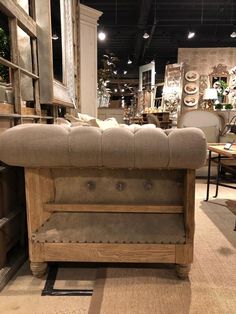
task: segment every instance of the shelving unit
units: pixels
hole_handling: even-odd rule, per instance
[[[79,85],[74,78],[79,77],[79,36],[80,20],[79,15],[80,11],[79,1],[74,0],[24,0],[19,1],[11,0],[0,0],[0,27],[4,29],[9,39],[9,45],[10,49],[8,54],[0,56],[0,63],[9,72],[9,80],[0,87],[5,88],[5,100],[0,98],[0,134],[7,129],[19,124],[32,123],[38,123],[49,124],[54,123],[57,117],[67,112],[71,114],[78,105]],[[27,257],[25,212],[24,193],[24,176],[20,169],[11,168],[0,163],[0,291]],[[56,79],[53,66],[53,61],[55,44],[52,40],[52,14],[58,14],[61,18],[61,38],[63,51],[62,66],[62,77],[60,82]],[[10,101],[7,95],[7,87],[10,92]],[[52,1],[54,10],[50,9]]]

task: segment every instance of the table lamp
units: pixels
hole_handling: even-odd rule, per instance
[[[208,102],[208,108],[206,109],[212,110],[213,108],[214,100],[217,100],[218,99],[217,90],[214,88],[208,88],[204,90],[203,99],[203,100],[207,100]]]

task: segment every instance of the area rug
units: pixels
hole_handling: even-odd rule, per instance
[[[227,207],[231,210],[234,215],[236,215],[236,201],[229,200],[227,201],[226,202]]]
[[[144,268],[140,267],[132,268],[123,268],[111,267],[98,272],[99,275],[96,281],[94,291],[90,305],[89,314],[159,314],[185,314],[189,313],[198,314],[227,314],[236,313],[236,233],[233,229],[235,217],[232,212],[227,209],[226,200],[218,199],[213,201],[207,202],[197,201],[196,208],[196,225],[195,238],[194,261],[188,280],[179,280],[176,276],[174,267],[168,266],[164,266],[161,268]]]

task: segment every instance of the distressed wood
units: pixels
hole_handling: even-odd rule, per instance
[[[160,262],[163,263],[175,263],[175,245],[149,244],[117,244],[73,243],[47,243],[41,244],[35,243],[35,259],[39,261],[42,255],[45,261],[66,261],[101,262],[123,262],[156,263]],[[37,250],[37,244],[39,249]],[[39,256],[36,256],[38,252]]]
[[[41,115],[40,97],[39,92],[39,79],[37,78],[38,79],[33,80],[34,88],[34,92],[35,106],[34,104],[36,114]],[[33,71],[36,76],[38,76],[38,66],[37,49],[37,43],[36,39],[32,39],[31,42],[32,55],[32,59]]]
[[[12,0],[0,0],[0,8],[2,12],[4,12],[7,16],[12,17],[16,17],[18,21],[18,25],[29,35],[33,37],[36,37],[36,24],[35,22],[24,10],[16,1]]]
[[[22,212],[21,208],[20,210],[13,211],[11,212],[6,216],[0,219],[0,230],[6,225],[11,222],[14,218],[22,213]]]
[[[5,241],[3,229],[0,229],[0,269],[4,267],[6,263],[6,255],[7,251],[6,253]]]
[[[3,103],[0,102],[0,114],[13,114],[14,112],[13,108],[15,107],[11,104]]]
[[[178,264],[187,264],[192,263],[193,259],[193,244],[191,243],[187,244],[181,245],[176,245],[175,258],[175,263]]]
[[[21,265],[22,265],[26,258],[26,252],[23,250],[19,250],[17,254],[12,257],[12,260],[14,260],[14,263],[11,263],[11,265],[6,265],[1,269],[0,267],[0,292],[3,288],[7,283],[13,276],[17,271]]]
[[[17,26],[17,19],[15,18],[10,18],[9,21],[9,25],[11,36],[10,35],[11,41],[11,52],[12,54],[11,58],[14,64],[19,65],[19,54],[18,45]],[[21,114],[21,93],[20,74],[20,70],[17,68],[13,69],[12,70],[13,84],[14,88],[15,110],[16,113]]]
[[[32,246],[34,245],[31,240],[32,232],[34,232],[49,218],[51,214],[43,211],[43,203],[53,201],[54,199],[54,186],[53,181],[51,177],[51,173],[50,169],[26,168],[25,171],[25,186],[27,209],[28,235],[29,241],[29,252],[31,261],[34,261],[32,252],[33,252]]]
[[[153,205],[133,204],[59,204],[55,203],[54,184],[50,169],[43,169],[25,168],[27,208],[30,252],[30,261],[40,268],[44,262],[57,261],[106,262],[126,262],[157,263],[174,263],[179,265],[177,268],[178,275],[183,278],[188,275],[189,265],[193,259],[194,212],[194,194],[195,174],[195,170],[186,170],[183,174],[185,178],[183,200],[184,205],[177,205],[155,204]],[[50,216],[55,211],[72,212],[147,212],[184,214],[184,220],[187,242],[186,244],[136,244],[100,243],[58,242],[34,242],[31,240],[33,232],[37,230]],[[33,270],[35,275],[40,271]]]
[[[186,242],[189,243],[193,243],[194,234],[195,226],[195,222],[194,218],[195,214],[195,170],[191,169],[192,170],[188,169],[186,172],[185,180],[184,185],[185,185],[184,206],[184,219],[186,234]]]
[[[50,212],[106,212],[127,212],[154,213],[183,213],[183,206],[163,205],[142,205],[138,204],[136,205],[132,204],[128,205],[123,205],[116,204],[118,205],[100,204],[62,204],[51,203],[44,204],[44,210]]]

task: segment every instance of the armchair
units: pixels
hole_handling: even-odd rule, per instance
[[[208,143],[217,143],[220,141],[220,137],[221,131],[222,130],[224,126],[224,122],[222,117],[218,116],[215,112],[204,110],[200,110],[196,109],[198,110],[190,110],[185,112],[181,115],[179,120],[178,123],[178,128],[195,127],[200,128],[204,133],[206,137]]]

